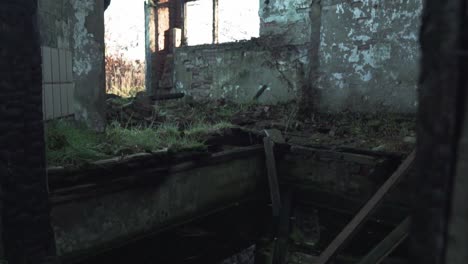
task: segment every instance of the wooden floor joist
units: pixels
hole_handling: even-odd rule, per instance
[[[285,196],[283,200],[281,200],[280,192],[277,173],[276,163],[274,151],[275,143],[286,143],[280,131],[275,129],[270,129],[263,131],[265,132],[264,143],[266,163],[270,193],[272,204],[273,217],[275,224],[276,222],[275,238],[272,255],[272,264],[286,264],[286,259],[288,247],[289,230],[290,222],[289,224],[292,198],[292,190],[290,189],[284,192]]]
[[[278,181],[276,164],[274,152],[274,148],[275,142],[283,143],[280,141],[284,141],[280,132],[275,130],[265,130],[266,137],[262,140],[264,141],[264,146],[266,163],[268,178],[270,193],[272,204],[273,217],[278,217],[280,212],[281,206],[281,201]]]
[[[379,264],[389,255],[405,240],[408,235],[410,224],[410,217],[407,217],[383,240],[362,259],[358,264]]]
[[[414,150],[392,175],[378,190],[356,215],[331,243],[322,253],[315,264],[324,264],[328,263],[357,231],[374,210],[382,201],[386,194],[408,173],[415,159],[416,153]]]

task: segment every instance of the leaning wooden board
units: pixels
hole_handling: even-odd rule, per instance
[[[317,264],[327,264],[333,257],[357,231],[374,210],[382,201],[385,196],[408,172],[412,166],[415,159],[416,153],[414,150],[385,183],[379,189],[350,222],[322,253],[316,263]]]

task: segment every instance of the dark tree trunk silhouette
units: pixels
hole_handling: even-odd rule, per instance
[[[423,26],[421,30],[422,64],[419,98],[417,160],[417,176],[412,183],[415,193],[413,219],[411,234],[411,259],[409,263],[440,264],[444,263],[457,264],[467,263],[468,255],[468,209],[466,205],[468,201],[468,136],[467,110],[468,105],[467,80],[468,76],[467,67],[468,52],[467,37],[467,7],[466,0],[426,1],[423,14]]]
[[[0,7],[0,181],[1,185],[3,258],[12,264],[35,263],[49,263],[55,253],[54,237],[50,224],[48,197],[45,164],[44,130],[42,118],[41,57],[36,15],[37,9],[37,0],[0,0]]]

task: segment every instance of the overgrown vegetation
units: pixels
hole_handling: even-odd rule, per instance
[[[144,152],[152,152],[166,148],[176,151],[187,149],[204,150],[207,136],[235,125],[259,131],[269,128],[279,129],[291,144],[312,145],[358,148],[382,151],[406,152],[414,147],[415,139],[415,119],[413,115],[381,113],[358,113],[346,112],[330,114],[324,113],[313,113],[306,119],[299,119],[296,103],[270,105],[261,105],[254,102],[245,104],[237,104],[220,100],[207,103],[191,101],[187,99],[153,103],[146,103],[134,98],[112,98],[107,101],[109,122],[105,133],[97,134],[88,130],[82,125],[65,121],[55,121],[49,124],[47,130],[47,152],[49,165],[77,165],[101,159]]]
[[[79,166],[96,160],[136,153],[158,151],[166,148],[173,151],[179,151],[187,149],[194,150],[205,150],[204,140],[207,135],[232,126],[230,123],[222,122],[213,124],[203,123],[196,123],[182,131],[178,125],[169,123],[154,127],[125,127],[116,122],[112,123],[107,129],[105,133],[97,133],[87,129],[84,125],[69,121],[57,120],[48,124],[46,129],[47,155],[48,164],[54,166],[62,165],[69,166]]]
[[[115,94],[124,97],[133,97],[139,92],[144,90],[145,84],[145,62],[143,61],[132,59],[128,57],[128,50],[137,47],[140,43],[136,40],[126,43],[122,45],[121,38],[112,34],[110,27],[106,27],[105,36],[105,48],[106,52],[105,55],[106,89],[107,93]],[[110,24],[112,19],[110,18],[106,18],[106,24]]]

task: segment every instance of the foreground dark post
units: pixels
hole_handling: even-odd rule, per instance
[[[47,186],[45,166],[45,149],[42,117],[41,58],[36,19],[37,0],[0,0],[0,176],[1,196],[2,238],[4,254],[2,258],[12,264],[35,263],[46,263],[52,261],[55,250],[52,230],[50,224]]]
[[[468,251],[468,209],[466,205],[468,190],[468,133],[467,62],[468,56],[467,33],[467,0],[430,1],[426,0],[423,15],[423,26],[421,32],[421,39],[423,58],[419,98],[417,160],[417,176],[412,183],[415,192],[413,220],[411,230],[411,259],[408,263],[440,264],[444,263],[457,264],[466,263]]]

